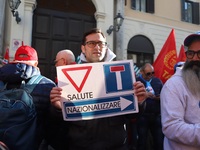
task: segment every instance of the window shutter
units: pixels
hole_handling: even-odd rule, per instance
[[[131,8],[135,10],[136,10],[136,0],[131,0]]]
[[[199,12],[200,14],[199,9],[199,3],[193,3],[193,10],[192,14],[193,18],[192,19],[192,23],[197,24],[199,24],[200,23],[199,20]]]
[[[153,7],[155,7],[154,0],[146,0],[146,12],[150,13],[154,13],[155,12],[155,8]]]
[[[184,7],[185,4],[185,0],[181,0],[181,20],[184,21],[185,21],[185,5]]]

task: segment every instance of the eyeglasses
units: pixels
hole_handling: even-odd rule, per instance
[[[147,76],[154,75],[155,72],[149,72],[145,74]]]
[[[63,58],[61,58],[59,59],[54,61],[55,64],[59,63],[57,62],[60,61],[61,59],[65,59]]]
[[[196,52],[192,50],[189,50],[185,52],[186,56],[188,59],[192,59],[193,58],[196,53],[197,55],[200,60],[200,50],[196,51]]]
[[[93,48],[97,45],[101,48],[105,47],[107,44],[106,42],[100,41],[97,42],[93,41],[87,41],[89,42],[85,42],[85,45],[89,46],[87,47]]]

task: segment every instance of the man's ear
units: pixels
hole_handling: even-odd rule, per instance
[[[38,65],[38,61],[35,61],[35,62],[34,66],[37,67]]]
[[[68,62],[70,61],[64,58],[63,60],[65,65],[69,65],[70,63]]]
[[[142,70],[140,70],[140,74],[144,75],[144,71]]]
[[[85,53],[85,47],[86,46],[82,45],[81,46],[82,53]]]

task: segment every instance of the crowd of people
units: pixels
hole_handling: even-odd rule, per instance
[[[37,125],[36,134],[33,141],[34,144],[30,145],[30,149],[37,150],[80,150],[84,149],[91,150],[196,150],[200,149],[200,136],[198,133],[200,130],[200,65],[200,32],[186,36],[184,43],[187,60],[174,66],[174,74],[164,85],[161,80],[154,76],[154,69],[151,63],[145,63],[140,69],[140,75],[136,78],[136,82],[133,83],[133,94],[137,96],[139,112],[131,114],[114,116],[88,120],[70,121],[63,121],[61,98],[63,88],[57,86],[57,79],[53,81],[45,77],[40,81],[31,94],[36,108],[37,116]],[[7,84],[8,88],[18,87],[24,79],[27,83],[33,76],[41,74],[38,66],[38,56],[35,49],[27,45],[23,45],[17,49],[13,61],[0,67],[0,80],[3,84]],[[112,61],[117,56],[107,46],[106,38],[103,32],[97,28],[93,28],[83,35],[81,46],[81,52],[78,63],[85,63],[108,62]],[[76,64],[75,56],[71,50],[60,50],[55,57],[55,67]],[[4,146],[6,145],[6,141],[0,141]],[[22,147],[21,150],[27,150]]]

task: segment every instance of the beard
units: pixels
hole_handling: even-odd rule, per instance
[[[199,97],[200,95],[200,61],[186,61],[183,68],[183,80],[184,80],[186,84],[188,89],[189,89],[192,94]]]

